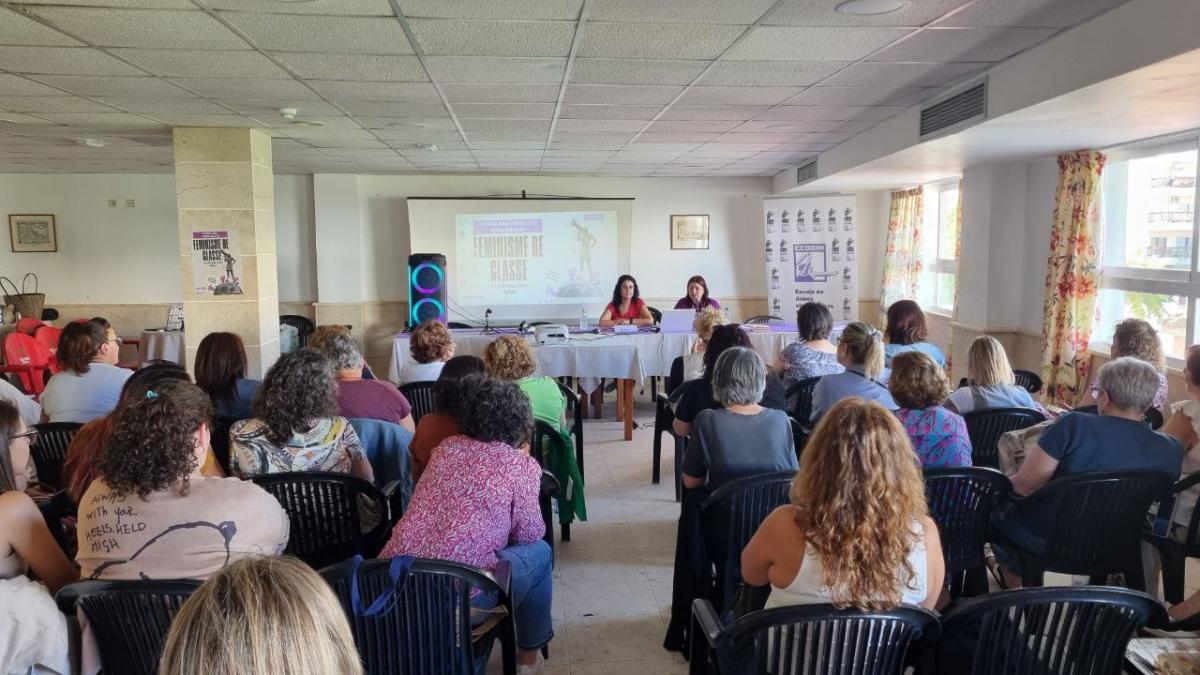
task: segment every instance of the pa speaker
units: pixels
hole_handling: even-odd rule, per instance
[[[408,326],[411,329],[421,322],[432,319],[446,323],[447,283],[446,258],[442,254],[411,254],[408,259],[408,295],[409,315]]]

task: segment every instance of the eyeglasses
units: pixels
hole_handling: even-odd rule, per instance
[[[122,338],[118,336],[105,341],[105,345],[109,342],[114,342],[119,345],[123,345],[123,338]]]
[[[37,429],[31,429],[27,431],[13,436],[10,440],[15,440],[21,438],[29,438],[31,444],[36,442],[39,432]]]
[[[1090,392],[1093,398],[1098,400],[1100,394],[1102,390],[1098,385],[1094,385],[1090,387]]]

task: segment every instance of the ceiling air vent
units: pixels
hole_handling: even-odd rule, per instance
[[[817,160],[814,159],[797,167],[796,172],[796,181],[797,185],[803,184],[814,180],[818,177],[817,168]]]
[[[984,80],[937,102],[921,108],[920,117],[920,138],[923,140],[929,137],[945,133],[949,130],[957,130],[973,122],[981,121],[986,117],[987,99],[987,82]]]

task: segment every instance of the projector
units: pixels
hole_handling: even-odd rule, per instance
[[[534,330],[535,336],[535,343],[539,345],[547,345],[566,344],[569,340],[569,332],[566,324],[545,324],[536,326]]]

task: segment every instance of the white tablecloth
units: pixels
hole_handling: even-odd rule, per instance
[[[140,346],[139,350],[142,362],[154,360],[165,360],[186,366],[186,348],[183,331],[142,331],[140,338]]]

